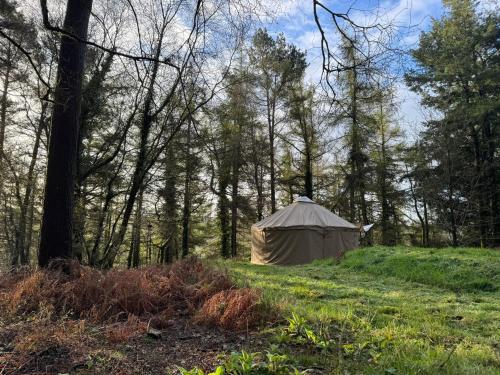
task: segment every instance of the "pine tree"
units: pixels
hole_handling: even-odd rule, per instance
[[[412,54],[418,66],[407,75],[407,81],[412,89],[422,95],[422,104],[440,112],[443,116],[442,120],[428,122],[424,134],[428,149],[433,151],[436,172],[442,174],[436,178],[442,187],[437,193],[440,198],[435,202],[446,201],[448,214],[446,221],[454,244],[463,243],[493,246],[500,244],[499,173],[498,141],[500,137],[498,124],[499,120],[498,109],[500,62],[498,51],[498,39],[500,32],[498,14],[480,14],[475,2],[467,0],[446,0],[447,12],[443,18],[434,22],[431,30],[421,35],[419,46]],[[459,227],[465,228],[464,237],[459,241]]]

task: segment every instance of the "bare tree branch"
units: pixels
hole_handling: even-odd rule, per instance
[[[39,70],[37,66],[33,60],[31,56],[31,53],[28,51],[1,29],[0,30],[0,36],[4,38],[10,43],[18,49],[27,59],[30,64],[34,70],[37,76],[42,83],[50,92],[51,88],[48,82],[44,79]]]
[[[179,66],[172,61],[172,57],[158,58],[150,56],[139,56],[119,51],[114,48],[108,48],[104,46],[97,43],[80,38],[72,33],[65,30],[59,27],[54,26],[50,23],[48,10],[47,5],[47,0],[40,0],[41,10],[42,12],[43,24],[46,29],[74,39],[81,43],[91,46],[111,54],[122,57],[132,60],[137,61],[146,61],[162,63],[178,70],[180,69]]]

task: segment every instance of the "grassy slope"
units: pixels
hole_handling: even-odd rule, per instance
[[[319,362],[332,368],[337,373],[353,373],[442,374],[500,374],[500,252],[477,249],[435,249],[372,247],[349,252],[339,264],[332,261],[318,261],[309,265],[289,267],[251,265],[245,262],[230,262],[224,263],[241,283],[261,288],[266,299],[284,309],[287,315],[294,311],[315,323],[332,324],[336,327],[348,327],[354,337],[346,340],[358,345],[368,342],[375,343],[373,357],[364,358],[353,356],[346,358],[332,354],[315,358],[302,358],[303,361]]]

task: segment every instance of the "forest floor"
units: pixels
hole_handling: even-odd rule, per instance
[[[260,294],[252,289],[237,287],[226,274],[207,266],[193,258],[167,266],[154,266],[128,270],[119,268],[104,272],[69,262],[68,271],[26,269],[10,273],[0,274],[0,374],[162,374],[179,373],[181,368],[210,370],[217,365],[221,354],[264,345],[258,334],[250,334],[252,329],[263,321],[264,311],[260,311]]]
[[[198,368],[208,370],[214,368],[220,361],[221,354],[249,347],[254,347],[260,343],[254,337],[215,328],[192,324],[189,319],[177,318],[170,326],[162,329],[160,338],[154,338],[141,331],[126,338],[113,341],[106,333],[110,326],[86,324],[76,332],[63,323],[58,324],[59,328],[50,328],[41,332],[43,338],[33,338],[33,322],[12,324],[8,328],[0,327],[0,374],[12,375],[17,374],[179,374],[178,368]],[[30,348],[25,348],[11,344],[17,335],[30,335]]]
[[[294,374],[296,369],[308,374],[500,374],[500,251],[478,249],[429,249],[398,247],[370,247],[349,252],[341,261],[324,260],[301,266],[259,266],[240,261],[210,261],[210,268],[194,260],[165,268],[151,267],[138,270],[114,270],[104,274],[83,267],[78,277],[55,281],[54,275],[31,271],[22,277],[5,275],[0,282],[0,338],[0,374],[167,374],[202,375],[222,364],[226,374]],[[148,333],[149,325],[157,327],[162,337],[153,337]],[[128,318],[117,319],[116,311],[127,311]],[[260,302],[255,306],[255,289],[260,289]]]
[[[240,284],[262,289],[264,298],[268,303],[279,307],[283,315],[289,317],[289,327],[284,330],[272,330],[274,350],[287,354],[298,362],[311,367],[323,368],[325,373],[352,374],[500,374],[500,251],[469,248],[428,249],[401,247],[371,247],[350,251],[342,261],[317,261],[308,265],[289,267],[252,265],[245,262],[219,262],[220,267],[227,267]],[[308,343],[310,350],[299,350],[300,344]]]

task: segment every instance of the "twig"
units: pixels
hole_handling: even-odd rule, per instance
[[[34,70],[39,79],[48,89],[50,91],[51,88],[48,82],[45,81],[38,69],[38,68],[30,55],[32,54],[25,49],[18,43],[1,29],[0,30],[0,36],[4,38],[18,49],[28,60],[30,64]]]
[[[64,36],[69,37],[79,42],[96,48],[106,52],[113,55],[119,56],[136,61],[147,61],[160,63],[165,64],[180,71],[180,68],[177,64],[173,63],[171,57],[159,58],[152,57],[148,56],[139,56],[117,51],[115,48],[108,48],[95,42],[89,41],[59,27],[54,26],[50,23],[48,10],[47,5],[47,0],[40,0],[41,12],[42,12],[43,24],[46,29],[60,34]]]

